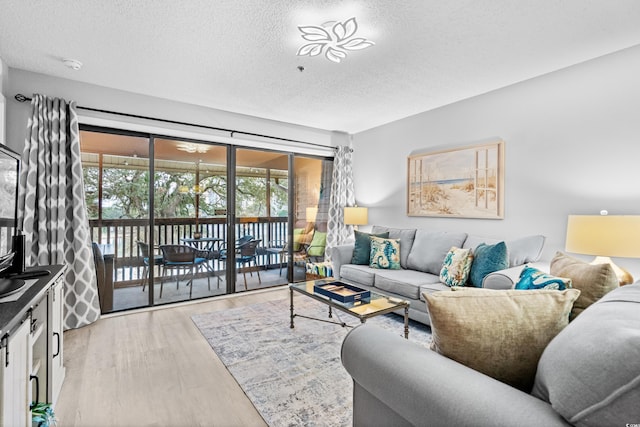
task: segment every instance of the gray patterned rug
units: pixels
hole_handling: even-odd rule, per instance
[[[191,318],[198,328],[265,420],[269,426],[351,426],[352,382],[339,360],[341,344],[349,329],[332,324],[296,317],[294,330],[289,328],[289,299],[284,299],[237,308],[196,315]],[[295,313],[320,318],[327,318],[327,306],[302,295],[296,295],[294,301]],[[367,321],[403,335],[403,324],[401,316],[390,314]],[[425,326],[411,321],[409,339],[427,347],[431,340],[430,329]],[[357,326],[360,322],[355,318],[344,313],[338,313],[341,320],[350,325]]]

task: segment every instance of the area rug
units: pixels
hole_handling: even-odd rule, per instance
[[[289,299],[285,299],[197,315],[191,317],[195,324],[257,409],[267,424],[274,427],[285,426],[352,426],[352,381],[340,361],[341,343],[350,329],[337,325],[299,317],[295,317],[295,329],[290,328]],[[295,312],[302,315],[327,319],[328,306],[300,295],[294,299]],[[366,321],[403,335],[403,317],[392,314],[372,318]],[[409,339],[427,348],[431,340],[430,328],[411,320]],[[340,320],[352,326],[359,326],[359,320],[349,315],[334,311],[334,320]]]

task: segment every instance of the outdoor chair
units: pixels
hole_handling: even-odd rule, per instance
[[[246,265],[250,268],[252,261],[256,269],[258,276],[259,283],[261,283],[261,279],[256,259],[257,255],[257,249],[262,240],[258,239],[256,240],[250,240],[241,244],[236,247],[236,258],[235,260],[239,268],[241,268]],[[246,268],[243,272],[245,290],[247,290]],[[221,256],[221,260],[226,261],[226,253]],[[249,269],[251,277],[253,271]]]
[[[149,244],[141,241],[137,241],[138,248],[140,253],[142,257],[142,261],[144,266],[142,274],[142,285],[143,283],[142,291],[144,291],[149,278],[150,255]],[[162,255],[153,255],[153,266],[160,266],[161,270],[164,265],[164,260]]]
[[[164,267],[165,271],[168,269],[172,271],[177,269],[176,280],[176,286],[179,287],[180,276],[179,273],[182,269],[185,279],[188,273],[190,278],[186,285],[190,287],[189,298],[192,298],[193,282],[196,272],[202,270],[208,260],[205,258],[197,257],[197,251],[194,247],[187,245],[161,245],[160,248],[162,252]],[[208,289],[211,290],[210,283],[210,275],[207,274]],[[163,286],[163,282],[161,282],[160,294],[159,297],[162,298]]]

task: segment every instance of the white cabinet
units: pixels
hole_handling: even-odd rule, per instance
[[[0,303],[0,329],[2,338],[0,342],[0,427],[27,427],[32,425],[31,404],[37,402],[55,405],[65,376],[65,369],[63,363],[63,323],[64,291],[63,266],[51,266],[52,274],[35,281],[17,301]]]
[[[31,414],[30,410],[31,390],[30,381],[31,355],[30,323],[28,317],[4,341],[0,359],[0,426],[5,427],[24,426],[31,425]]]
[[[57,401],[65,376],[65,370],[63,362],[63,323],[64,319],[63,315],[64,311],[64,279],[61,275],[53,285],[49,293],[49,318],[48,320],[49,330],[48,334],[50,342],[48,348],[50,367],[48,370],[47,392],[48,402],[55,405]]]

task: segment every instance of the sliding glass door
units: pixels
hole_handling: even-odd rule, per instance
[[[81,148],[85,185],[85,192],[103,313],[207,297],[285,284],[310,278],[308,269],[324,261],[329,194],[331,183],[332,161],[328,159],[260,149],[234,147],[229,145],[83,126],[81,130]]]

